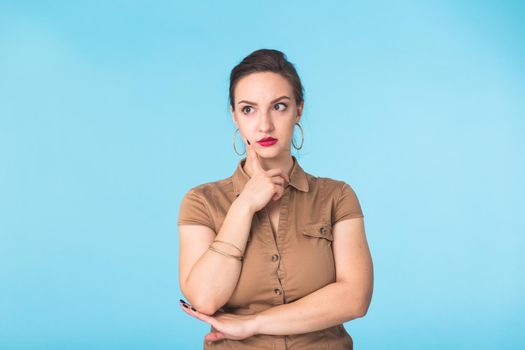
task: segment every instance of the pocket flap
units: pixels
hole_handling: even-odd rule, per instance
[[[315,224],[311,224],[303,226],[301,230],[303,234],[308,236],[327,239],[328,240],[333,241],[333,238],[332,227],[330,224],[322,223],[317,223]]]

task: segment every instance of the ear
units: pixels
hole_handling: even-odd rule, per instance
[[[303,111],[304,103],[304,101],[303,100],[300,105],[297,108],[297,115],[295,123],[296,121],[296,123],[300,121]]]
[[[237,128],[239,127],[238,124],[237,119],[234,112],[232,107],[231,106],[230,104],[230,112],[232,116],[232,119]]]

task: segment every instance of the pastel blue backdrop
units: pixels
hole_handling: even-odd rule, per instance
[[[353,186],[361,202],[374,263],[375,285],[372,303],[367,316],[344,324],[359,349],[519,349],[525,342],[525,225],[524,221],[525,175],[525,4],[521,1],[271,1],[256,3],[241,1],[1,1],[0,15],[0,349],[199,349],[210,326],[186,315],[179,307],[177,213],[182,195],[192,186],[230,176],[239,160],[230,144],[234,126],[228,111],[228,78],[231,69],[244,57],[258,48],[281,49],[296,66],[305,86],[304,147],[297,155],[304,169],[311,174],[345,180]]]

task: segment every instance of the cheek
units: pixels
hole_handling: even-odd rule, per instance
[[[257,130],[257,123],[252,120],[245,120],[237,125],[239,125],[239,127],[240,131],[245,135],[250,136],[248,135],[253,135]]]
[[[295,125],[293,121],[291,122],[287,122],[286,125],[284,125],[282,126],[283,134],[287,139],[291,139],[293,135]]]

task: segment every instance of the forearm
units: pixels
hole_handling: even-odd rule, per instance
[[[255,319],[255,327],[260,334],[283,335],[300,334],[325,329],[332,326],[337,325],[362,316],[366,313],[367,306],[361,297],[352,292],[352,287],[349,283],[339,282],[334,282],[302,298],[291,303],[279,305],[266,310],[258,314]]]
[[[237,284],[242,266],[242,262],[232,257],[226,256],[208,249],[203,254],[195,264],[189,274],[185,282],[185,286],[186,296],[190,302],[203,313],[212,314],[229,300]],[[216,237],[217,240],[228,242],[233,244],[244,252],[249,234],[254,213],[250,208],[246,206],[241,202],[236,200],[232,204]],[[238,250],[228,245],[219,243],[213,245],[220,250],[233,255],[241,255]]]

